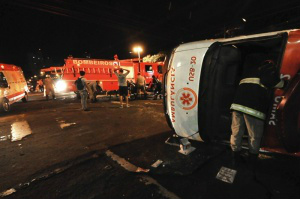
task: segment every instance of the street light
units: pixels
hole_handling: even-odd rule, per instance
[[[139,69],[139,73],[140,71],[140,53],[144,50],[139,46],[136,47],[134,47],[133,50],[135,53],[138,53]]]

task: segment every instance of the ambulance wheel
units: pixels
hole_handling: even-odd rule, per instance
[[[5,112],[9,112],[10,108],[10,106],[9,102],[5,97],[3,100],[2,98],[1,104],[1,108],[0,109]]]
[[[22,98],[22,102],[26,103],[27,101],[28,103],[28,96],[27,92],[25,92],[25,96]]]

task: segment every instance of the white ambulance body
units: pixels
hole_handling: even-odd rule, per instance
[[[23,72],[20,67],[13,65],[8,64],[0,63],[0,111],[8,112],[10,109],[10,105],[17,101],[22,100],[23,102],[27,102],[28,98],[28,89],[26,81],[24,77]]]
[[[277,64],[278,70],[282,78],[289,80],[295,79],[299,75],[300,63],[300,30],[289,30],[224,39],[206,40],[182,44],[175,48],[169,57],[167,69],[164,80],[165,91],[164,104],[166,117],[169,125],[179,136],[200,141],[229,140],[231,132],[231,119],[230,106],[232,102],[243,71],[243,67],[247,61],[247,55],[251,53],[262,52],[272,57]],[[291,133],[285,133],[284,136],[277,136],[283,132],[275,132],[275,129],[282,129],[281,124],[274,112],[273,107],[279,105],[280,101],[278,97],[284,96],[284,90],[275,90],[272,94],[274,101],[270,102],[270,112],[266,121],[266,127],[264,141],[263,143],[268,149],[283,152],[299,152],[300,148],[300,138],[298,134],[299,128],[296,121],[295,127],[296,131]]]

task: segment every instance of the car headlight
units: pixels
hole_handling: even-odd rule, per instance
[[[61,80],[59,80],[56,84],[56,88],[58,92],[63,91],[65,91],[67,87],[67,85],[65,81]]]

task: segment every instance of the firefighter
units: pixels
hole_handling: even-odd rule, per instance
[[[97,102],[97,95],[100,95],[102,91],[102,89],[100,85],[100,83],[97,79],[97,81],[93,82],[92,81],[89,85],[90,90],[89,88],[91,102],[93,103]]]
[[[42,79],[40,79],[37,81],[39,89],[40,92],[44,92],[44,87]]]
[[[44,79],[44,83],[46,91],[46,98],[47,102],[49,99],[49,95],[51,91],[52,97],[52,99],[55,99],[55,95],[53,81],[48,74],[47,76],[46,74],[46,78]]]
[[[252,60],[248,67],[246,67],[243,73],[243,77],[240,82],[233,102],[230,108],[232,111],[232,126],[231,124],[232,134],[230,140],[231,146],[233,153],[233,163],[235,164],[242,161],[240,154],[243,135],[247,128],[248,133],[249,157],[248,162],[251,169],[255,170],[255,168],[259,152],[261,139],[263,134],[264,124],[269,103],[270,97],[270,92],[272,88],[282,88],[284,85],[284,81],[280,79],[273,60],[265,60],[258,68],[253,65],[256,61],[256,57],[254,54],[250,59]]]

